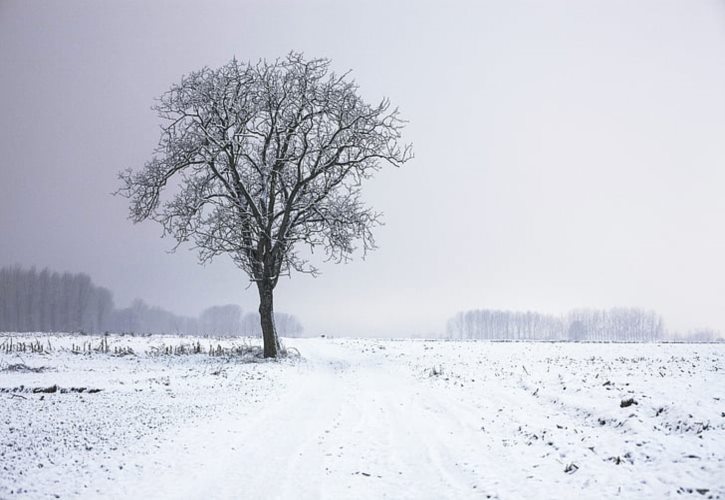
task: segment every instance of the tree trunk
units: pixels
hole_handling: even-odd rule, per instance
[[[264,358],[276,358],[280,353],[280,346],[274,322],[273,287],[271,283],[265,280],[258,281],[258,288],[260,299],[259,311],[261,324],[264,348]]]

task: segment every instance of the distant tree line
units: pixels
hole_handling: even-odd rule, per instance
[[[721,335],[717,331],[707,328],[701,328],[692,330],[686,333],[677,333],[671,334],[671,339],[675,341],[704,342],[721,342],[725,341]]]
[[[57,332],[167,334],[229,336],[255,336],[262,335],[258,312],[244,313],[238,305],[213,306],[203,311],[198,318],[177,315],[158,307],[150,306],[138,298],[129,307],[118,309],[114,307],[113,295],[108,289],[94,285],[88,275],[82,274],[52,272],[48,270],[25,269],[16,266],[0,268],[0,331],[13,332]],[[283,336],[301,336],[304,330],[300,322],[295,316],[283,313],[275,313],[275,321],[279,334]]]
[[[657,313],[636,308],[615,308],[607,310],[587,309],[578,309],[561,316],[529,312],[504,311],[483,309],[460,312],[447,322],[447,334],[450,338],[500,340],[548,340],[629,341],[633,342],[663,340],[666,334],[662,317]]]
[[[84,274],[58,273],[44,269],[39,272],[34,268],[27,270],[17,267],[0,269],[0,329],[4,331],[81,331],[96,332],[101,330],[109,323],[113,310],[113,300],[111,292],[104,288],[93,285],[89,276]]]
[[[169,333],[184,335],[243,336],[261,336],[261,329],[258,312],[244,312],[240,306],[232,304],[220,306],[213,306],[206,309],[197,317],[179,316],[158,307],[150,306],[140,299],[136,299],[128,308],[114,310],[109,321],[107,330],[115,332],[129,332],[159,334]],[[305,332],[299,320],[295,316],[279,312],[275,314],[275,321],[280,335],[290,337],[299,337]]]

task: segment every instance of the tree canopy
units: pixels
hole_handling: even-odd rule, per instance
[[[226,253],[258,285],[266,355],[277,355],[266,347],[271,342],[278,346],[272,317],[272,292],[280,276],[294,271],[316,273],[317,269],[300,253],[301,247],[322,248],[330,260],[348,260],[357,248],[367,251],[375,247],[372,231],[381,216],[361,201],[361,183],[385,164],[400,166],[413,157],[410,145],[401,144],[401,132],[405,123],[386,98],[371,106],[360,97],[357,84],[346,74],[339,75],[331,71],[329,59],[305,59],[301,54],[292,53],[272,62],[244,63],[234,59],[218,69],[205,68],[184,77],[160,98],[155,108],[163,122],[161,139],[152,159],[139,171],[123,171],[121,193],[131,199],[130,216],[133,221],[156,220],[179,244],[190,242],[198,251],[202,263]]]

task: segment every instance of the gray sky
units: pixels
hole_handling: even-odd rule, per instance
[[[385,213],[386,226],[376,232],[380,248],[363,262],[324,265],[322,277],[295,276],[277,286],[276,308],[299,315],[310,332],[371,335],[441,332],[446,318],[461,309],[478,307],[528,309],[557,313],[576,307],[638,306],[660,310],[671,329],[709,326],[725,330],[725,1],[605,1],[387,2],[216,2],[0,1],[0,265],[15,263],[90,273],[96,283],[111,288],[120,306],[137,296],[178,313],[195,314],[209,305],[236,302],[247,310],[256,308],[256,291],[227,258],[202,268],[191,251],[168,254],[173,242],[159,238],[161,228],[151,222],[133,226],[127,219],[127,200],[112,197],[118,170],[143,166],[159,138],[158,120],[149,106],[184,73],[238,59],[276,58],[293,49],[331,58],[337,71],[351,70],[370,101],[388,95],[410,122],[406,138],[415,144],[416,158],[402,169],[384,171],[366,187],[369,202]]]

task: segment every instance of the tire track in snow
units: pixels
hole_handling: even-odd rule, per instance
[[[432,498],[486,497],[483,472],[461,466],[472,459],[459,456],[460,436],[453,436],[457,431],[465,433],[453,417],[468,411],[464,406],[452,408],[453,400],[442,402],[429,398],[421,382],[387,360],[357,353],[350,347],[322,342],[306,346],[307,361],[289,367],[290,376],[285,385],[257,407],[231,413],[225,418],[195,423],[169,437],[165,455],[174,457],[174,467],[164,467],[164,457],[150,456],[139,470],[139,477],[120,488],[118,484],[109,485],[109,496],[152,497],[160,491],[171,492],[175,498]]]

